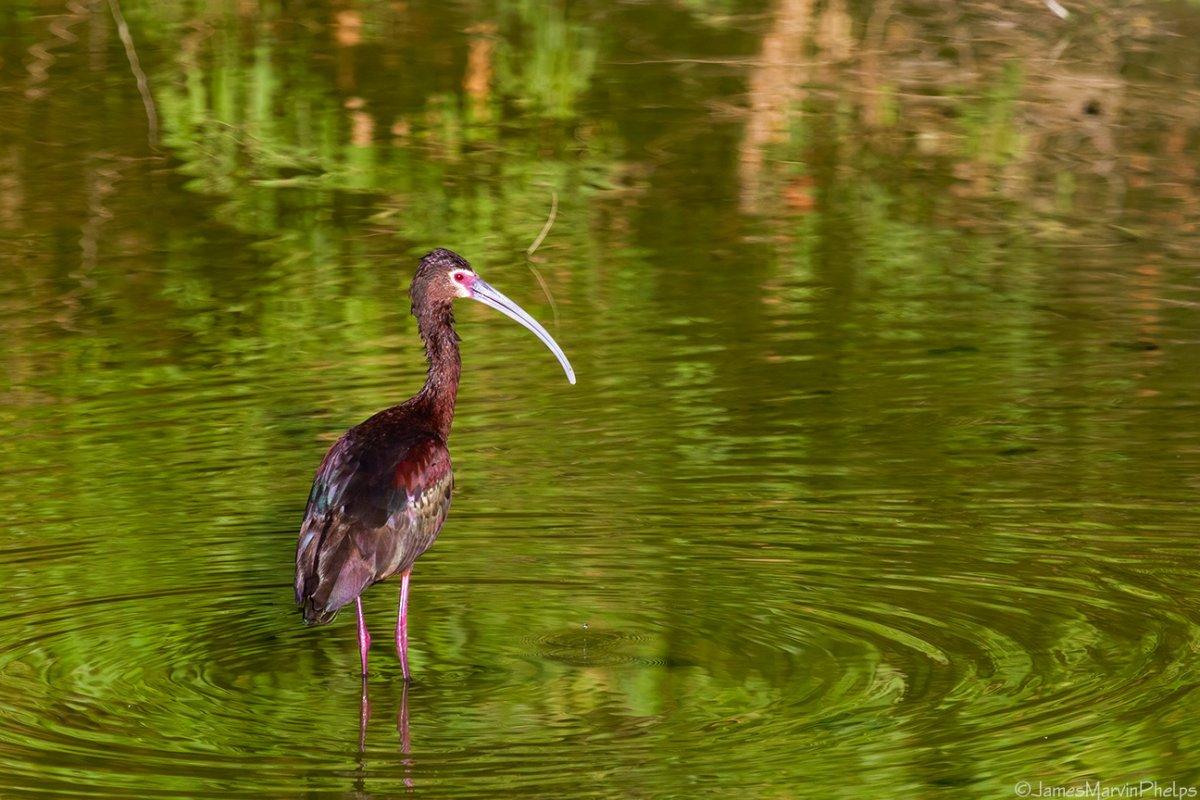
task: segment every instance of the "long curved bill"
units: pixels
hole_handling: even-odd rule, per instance
[[[471,285],[471,298],[499,311],[522,325],[534,333],[555,356],[564,370],[570,384],[575,384],[575,374],[571,365],[564,353],[548,332],[516,303],[477,276]]]

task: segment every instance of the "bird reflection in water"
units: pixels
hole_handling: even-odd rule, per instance
[[[361,683],[359,733],[354,790],[355,796],[365,798],[370,796],[365,787],[366,769],[366,744],[367,732],[371,716],[371,706],[367,679],[364,675]],[[402,782],[410,792],[415,786],[412,776],[411,739],[409,705],[409,682],[403,682],[399,706],[396,716],[396,727],[399,738],[401,753],[405,756],[402,760],[404,777]]]

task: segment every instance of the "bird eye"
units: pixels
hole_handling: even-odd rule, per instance
[[[462,283],[465,278],[464,274],[461,272],[457,272],[453,274],[453,279],[457,282]]]

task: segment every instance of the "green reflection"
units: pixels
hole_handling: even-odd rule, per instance
[[[161,153],[147,150],[145,113],[107,4],[20,2],[0,9],[0,358],[4,359],[0,491],[10,515],[0,560],[8,602],[0,620],[0,795],[179,796],[399,795],[556,797],[1009,796],[1016,781],[1197,784],[1194,679],[1197,632],[1197,237],[1195,6],[1115,5],[1061,24],[1041,5],[957,10],[815,3],[122,3],[161,120]],[[290,605],[291,549],[313,468],[340,431],[417,388],[423,366],[404,293],[417,254],[450,245],[550,326],[581,374],[572,390],[524,332],[475,308],[460,312],[466,370],[453,448],[460,488],[443,538],[414,572],[409,748],[398,731],[399,670],[386,648],[395,595],[384,585],[366,596],[377,649],[364,744],[351,624],[305,630]],[[523,258],[555,197],[558,219],[534,261],[553,308]]]

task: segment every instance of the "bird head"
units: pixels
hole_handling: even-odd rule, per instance
[[[516,303],[478,276],[466,260],[450,250],[438,248],[422,257],[410,289],[413,313],[420,318],[440,310],[448,311],[455,299],[464,298],[475,300],[504,314],[532,332],[555,356],[564,370],[570,383],[575,384],[574,371],[562,350],[546,330]]]

